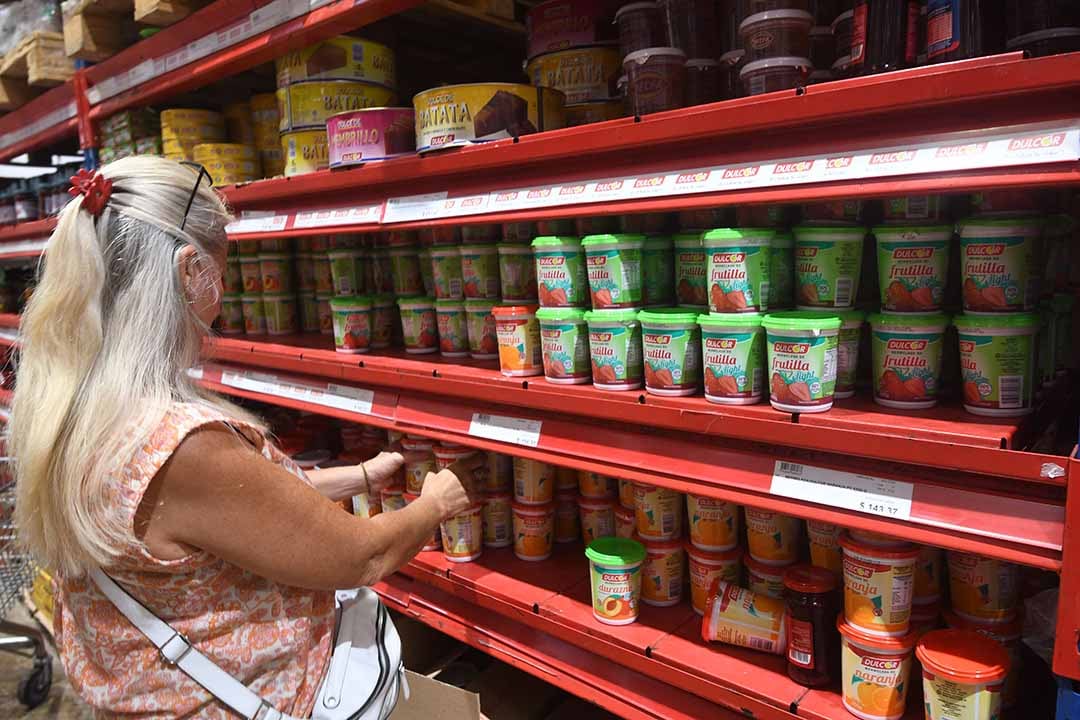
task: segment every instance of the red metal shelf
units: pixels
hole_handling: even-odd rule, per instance
[[[698,720],[705,718],[736,720],[739,714],[643,673],[609,662],[590,647],[576,646],[554,636],[483,610],[470,600],[411,580],[401,575],[395,575],[375,585],[387,606],[449,635],[498,659],[600,706],[622,717],[634,720]],[[788,713],[758,715],[762,718],[792,718]]]
[[[77,120],[74,110],[75,96],[74,83],[69,81],[43,93],[16,110],[0,116],[0,162],[40,147],[46,146],[76,134]],[[41,123],[41,128],[34,131],[31,126]]]
[[[498,405],[475,398],[439,396],[431,392],[373,386],[367,406],[356,407],[349,399],[357,392],[349,377],[317,378],[208,363],[201,371],[202,384],[219,392],[292,408],[562,465],[791,514],[892,535],[916,542],[979,553],[1050,570],[1060,570],[1065,515],[1061,487],[974,475],[969,471],[948,471],[854,458],[843,454],[791,449],[790,443],[765,444],[731,440],[694,433],[665,431],[650,424],[604,424],[554,411],[536,412],[517,406]],[[774,488],[774,474],[782,461],[826,470],[865,474],[889,484],[910,485],[910,512],[907,520],[885,518],[839,504],[829,493],[790,497]],[[502,415],[537,424],[535,441],[525,445],[491,437],[472,427],[480,414]],[[1068,464],[1064,458],[1041,456],[1046,461]]]
[[[54,229],[57,221],[54,216],[46,219],[20,223],[0,228],[0,261],[32,260],[40,256],[45,246],[46,241]]]

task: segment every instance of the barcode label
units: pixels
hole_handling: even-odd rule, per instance
[[[838,277],[836,281],[834,307],[847,307],[851,305],[852,301],[853,279],[849,277]]]
[[[808,653],[797,650],[793,648],[789,648],[789,657],[792,661],[794,663],[801,666],[810,666],[813,656]]]
[[[788,461],[776,461],[770,488],[770,494],[897,519],[910,519],[913,488],[913,483],[816,467]]]
[[[928,196],[909,196],[907,199],[907,219],[926,219],[928,216]]]
[[[1013,375],[1011,376],[999,376],[998,380],[999,384],[999,408],[1021,408],[1023,405],[1023,387],[1024,380],[1022,375]]]
[[[749,638],[751,648],[761,650],[768,652],[772,652],[774,649],[774,644],[772,640],[765,638],[754,637],[752,634]]]
[[[804,471],[804,467],[802,464],[783,461],[778,461],[776,467],[776,473],[788,473],[797,475],[801,475]]]
[[[470,435],[504,442],[534,447],[538,446],[542,425],[542,421],[488,414],[484,413],[474,413],[471,420],[469,430]]]

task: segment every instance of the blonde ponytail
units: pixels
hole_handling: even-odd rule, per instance
[[[23,313],[10,434],[17,484],[16,522],[23,542],[42,564],[73,576],[91,567],[109,565],[133,531],[110,499],[109,488],[174,402],[194,402],[221,410],[229,416],[251,422],[253,418],[227,401],[205,392],[190,380],[186,371],[197,361],[207,329],[186,301],[177,268],[177,258],[184,246],[193,245],[205,268],[217,267],[211,259],[223,251],[228,213],[215,192],[204,182],[197,192],[183,232],[178,229],[196,176],[191,169],[158,157],[123,158],[100,171],[113,182],[112,198],[100,216],[94,219],[77,196],[63,210],[40,263],[38,284]],[[216,289],[221,274],[218,270],[198,279]]]

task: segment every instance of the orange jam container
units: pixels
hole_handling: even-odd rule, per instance
[[[520,457],[513,457],[514,492],[515,501],[524,504],[534,504],[538,505],[550,503],[553,499],[556,482],[556,472],[554,466],[542,462]]]
[[[1009,655],[1009,672],[1005,679],[1001,699],[1002,707],[1007,709],[1015,706],[1018,700],[1022,658],[1023,654],[1020,646],[1023,627],[1023,614],[1019,612],[1015,619],[1006,623],[990,623],[969,620],[946,610],[943,614],[946,623],[951,628],[971,630],[991,638],[1001,644]]]
[[[442,549],[442,545],[440,537],[440,528],[437,526],[432,536],[425,544],[422,548],[423,551],[433,551]],[[406,492],[402,496],[406,506],[418,499],[420,495]]]
[[[738,547],[725,552],[711,552],[698,549],[688,542],[686,546],[690,579],[691,603],[694,611],[700,615],[704,615],[709,591],[716,579],[720,579],[733,585],[738,585],[741,573],[741,551]]]
[[[842,703],[850,713],[863,720],[897,720],[904,714],[912,660],[912,652],[917,640],[915,632],[895,637],[883,637],[870,635],[846,621],[843,612],[837,618],[837,626],[841,636],[841,681]]]
[[[745,516],[748,551],[753,558],[761,563],[778,566],[786,566],[792,564],[798,560],[802,523],[799,519],[775,512],[745,507]]]
[[[646,540],[665,540],[679,538],[682,534],[682,521],[684,509],[683,494],[666,488],[642,484],[635,484],[634,489],[637,533]]]
[[[611,625],[624,625],[636,622],[639,612],[642,577],[641,569],[647,553],[641,543],[631,539],[609,537],[595,539],[587,546],[585,553],[590,562],[591,595],[594,617],[600,622]]]
[[[639,539],[646,549],[646,556],[642,569],[641,599],[645,604],[661,607],[674,606],[682,601],[686,570],[686,557],[682,542],[678,540],[652,541]]]
[[[689,537],[694,546],[706,551],[721,552],[729,550],[738,545],[740,531],[739,508],[736,504],[713,498],[687,494],[687,507],[689,519]]]
[[[490,493],[485,496],[483,503],[483,541],[485,546],[493,548],[500,548],[507,547],[513,544],[512,531],[512,496],[508,493]]]
[[[578,496],[575,490],[559,490],[556,495],[555,508],[555,543],[569,543],[576,542],[581,535],[581,529],[579,517]]]
[[[866,634],[882,636],[903,636],[908,634],[913,592],[915,566],[919,551],[914,544],[888,548],[870,545],[856,540],[845,533],[838,539],[844,552],[844,604],[846,621]]]
[[[597,499],[581,497],[577,501],[580,514],[582,538],[587,545],[597,538],[615,536],[614,502],[612,498],[602,499]]]
[[[915,568],[913,604],[918,605],[924,605],[936,603],[940,600],[942,594],[944,571],[944,553],[940,548],[924,545],[919,547],[919,553]]]
[[[528,505],[515,502],[512,507],[513,519],[514,553],[519,559],[529,561],[541,561],[550,557],[553,545],[555,508],[553,503],[542,505]]]
[[[572,490],[577,491],[578,487],[578,482],[579,472],[570,468],[555,466],[556,484],[556,492],[567,490]]]
[[[476,455],[478,451],[461,445],[451,444],[441,444],[433,446],[433,452],[435,459],[436,472],[448,467],[457,461],[463,459]],[[467,485],[466,489],[471,495],[478,489],[472,485]],[[469,481],[473,480],[472,473],[465,476]]]
[[[758,562],[748,551],[744,554],[743,563],[747,570],[747,587],[751,590],[760,595],[782,599],[784,592],[783,578],[786,567],[771,565]]]
[[[843,556],[838,541],[839,536],[843,529],[840,525],[811,520],[807,520],[806,524],[809,543],[810,556],[812,565],[830,570],[840,579],[843,574]]]
[[[1015,617],[1019,590],[1019,568],[1015,564],[963,552],[949,551],[947,555],[951,606],[958,615],[977,621],[1006,623]]]
[[[441,525],[442,544],[445,557],[451,562],[461,563],[474,561],[481,556],[483,548],[482,512],[483,508],[482,503],[476,503],[465,511],[446,520]]]
[[[757,594],[747,589],[736,586],[718,578],[713,583],[709,592],[702,624],[702,637],[707,642],[721,642],[782,655],[787,647],[786,607],[783,600]]]
[[[635,482],[628,480],[618,479],[618,491],[619,503],[623,507],[634,511],[635,505],[634,488]]]
[[[1010,658],[1004,647],[996,640],[971,630],[950,629],[932,631],[921,638],[915,652],[922,665],[925,720],[997,720],[1001,713],[1004,683],[1010,669]]]
[[[636,534],[636,519],[634,509],[618,505],[614,507],[615,533],[616,537],[631,538]]]
[[[405,477],[405,489],[407,493],[417,495],[421,492],[424,480],[428,473],[436,472],[436,463],[434,453],[434,442],[423,438],[407,437],[401,440],[404,461]]]
[[[581,471],[578,474],[578,488],[582,497],[593,498],[612,498],[615,494],[615,481],[613,478],[596,473]]]

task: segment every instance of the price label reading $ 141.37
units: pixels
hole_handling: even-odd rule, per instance
[[[866,475],[832,470],[786,461],[776,461],[770,489],[771,494],[895,519],[910,520],[913,488],[911,483]]]

